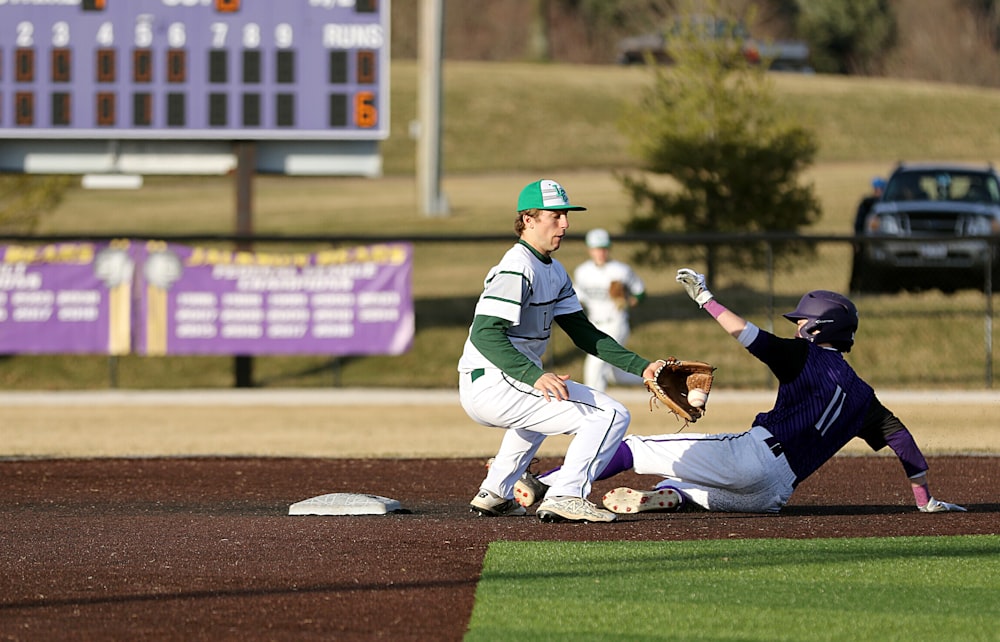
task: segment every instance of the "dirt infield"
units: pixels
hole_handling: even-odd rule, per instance
[[[971,512],[927,515],[915,511],[897,462],[887,458],[837,457],[802,485],[785,512],[777,516],[696,513],[635,515],[613,524],[544,524],[533,517],[490,519],[470,515],[466,506],[482,475],[482,459],[359,460],[355,459],[206,458],[22,460],[1,462],[0,637],[5,640],[228,640],[232,639],[305,640],[460,640],[466,628],[486,546],[494,540],[667,540],[701,538],[827,537],[996,533],[1000,508],[996,494],[1000,479],[996,457],[932,457],[933,484],[939,497],[965,504]],[[327,492],[356,492],[360,490],[399,499],[407,513],[382,516],[334,517],[288,517],[290,503]],[[620,483],[643,485],[638,476],[625,475],[597,484],[595,496]]]
[[[924,515],[916,511],[899,464],[893,457],[838,456],[800,486],[786,510],[779,516],[695,513],[635,515],[613,524],[544,524],[533,517],[490,519],[470,515],[466,506],[483,475],[484,453],[489,454],[499,435],[431,404],[365,406],[356,398],[339,406],[298,396],[253,406],[244,395],[231,400],[113,397],[9,397],[0,404],[0,489],[0,640],[372,640],[460,640],[467,625],[486,547],[495,540],[654,540],[997,533],[1000,509],[995,396],[987,396],[984,407],[938,434],[927,429],[937,421],[918,398],[903,412],[922,444],[941,444],[928,449],[933,490],[938,497],[967,506],[969,513]],[[383,516],[289,517],[288,506],[298,500],[334,492],[367,492],[400,500],[406,512]],[[596,484],[593,499],[616,485],[646,486],[650,480],[628,474]],[[720,395],[713,417],[748,416]],[[965,443],[979,444],[985,452],[973,455],[951,454]],[[465,451],[464,457],[431,456],[437,450]],[[540,469],[558,464],[558,457],[545,454]],[[415,453],[410,458],[389,457],[396,452]],[[651,421],[637,413],[635,424]],[[556,440],[548,452],[564,447]]]

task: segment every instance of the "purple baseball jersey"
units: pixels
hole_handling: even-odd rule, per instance
[[[756,415],[755,425],[763,426],[777,438],[799,483],[818,469],[854,437],[861,437],[876,451],[890,443],[909,474],[926,470],[926,463],[903,424],[878,401],[871,386],[862,380],[838,351],[821,347],[802,339],[782,339],[762,330],[746,349],[770,368],[780,383],[773,409]]]

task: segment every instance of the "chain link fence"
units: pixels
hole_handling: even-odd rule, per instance
[[[794,309],[803,293],[817,289],[832,290],[850,296],[859,309],[860,325],[854,349],[846,357],[868,381],[877,387],[979,389],[992,389],[996,373],[994,346],[997,334],[993,324],[996,296],[993,292],[993,265],[981,270],[969,267],[902,269],[886,274],[877,293],[852,288],[854,260],[866,241],[852,237],[794,237],[813,246],[812,254],[786,259],[776,250],[793,238],[782,234],[670,238],[665,243],[678,249],[678,262],[660,267],[634,266],[647,281],[650,297],[633,315],[633,347],[644,354],[663,346],[679,346],[687,357],[707,360],[719,365],[724,385],[743,388],[773,385],[773,380],[754,359],[748,360],[688,298],[673,278],[677,267],[690,267],[707,274],[713,247],[720,250],[733,243],[754,243],[766,248],[759,268],[742,268],[717,262],[712,266],[709,285],[718,300],[757,325],[781,336],[792,336],[795,327],[781,315]],[[626,237],[616,243],[614,257],[624,261],[643,253],[647,243]],[[925,284],[921,282],[921,274],[930,275]]]
[[[955,287],[901,290],[875,293],[850,292],[852,262],[861,240],[851,236],[727,235],[613,236],[612,258],[631,263],[645,282],[648,296],[632,313],[632,335],[627,346],[650,359],[672,356],[705,360],[718,367],[718,387],[753,390],[774,387],[774,377],[689,299],[674,277],[680,266],[706,272],[712,247],[722,256],[732,244],[757,244],[762,249],[760,267],[743,268],[716,261],[708,284],[720,302],[760,327],[782,336],[792,336],[795,327],[782,317],[809,290],[826,289],[850,295],[859,308],[860,326],[853,351],[846,358],[876,388],[978,390],[993,388],[996,377],[994,309],[997,301],[989,278],[970,288],[966,272],[954,271]],[[515,240],[512,234],[469,237],[449,235],[403,236],[198,236],[157,237],[165,241],[232,248],[238,245],[268,252],[311,252],[339,245],[402,241],[414,243],[413,289],[417,335],[410,353],[398,356],[315,355],[301,358],[256,358],[254,386],[395,386],[452,387],[455,380],[455,369],[486,274]],[[231,385],[229,361],[199,357],[150,358],[130,357],[112,360],[111,387],[157,387],[181,379],[202,387]],[[79,355],[66,355],[66,365],[44,363],[56,373],[69,368],[74,375],[61,385],[100,387],[108,384],[107,368]],[[583,353],[556,328],[546,367],[582,378]],[[4,359],[0,372],[11,386],[26,385],[43,358],[24,355]],[[588,257],[582,234],[573,232],[554,256],[571,272]],[[5,237],[0,242],[40,244],[64,241],[101,241],[109,238]],[[652,242],[664,250],[656,266],[635,261]],[[813,251],[790,259],[777,251],[791,242],[808,245]]]

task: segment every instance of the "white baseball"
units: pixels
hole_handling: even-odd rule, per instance
[[[690,406],[699,408],[704,406],[708,398],[708,393],[699,389],[693,389],[688,392],[687,398]]]

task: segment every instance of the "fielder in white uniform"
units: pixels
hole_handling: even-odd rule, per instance
[[[536,513],[542,521],[611,522],[616,514],[598,508],[587,500],[592,484],[614,455],[630,424],[630,414],[626,407],[604,393],[544,369],[542,359],[555,321],[580,348],[636,375],[652,377],[658,365],[630,351],[591,324],[580,304],[566,269],[550,255],[559,248],[568,228],[568,212],[586,209],[571,204],[564,189],[553,180],[540,180],[526,186],[519,195],[514,228],[519,240],[488,273],[458,366],[460,402],[470,418],[483,425],[505,429],[501,444],[476,495],[470,503],[472,511],[487,516],[525,515],[527,510],[514,499],[514,491],[544,439],[551,434],[574,434],[559,471],[548,477],[546,494]]]
[[[627,343],[630,333],[629,310],[642,301],[646,296],[644,283],[628,264],[610,257],[611,239],[607,231],[596,227],[586,234],[586,242],[590,259],[579,265],[574,272],[573,279],[576,293],[589,318],[596,327],[623,345]],[[583,384],[603,392],[609,383],[620,385],[643,385],[642,378],[617,368],[596,356],[589,354],[584,359]],[[612,283],[619,283],[623,298],[617,299],[611,293]]]

